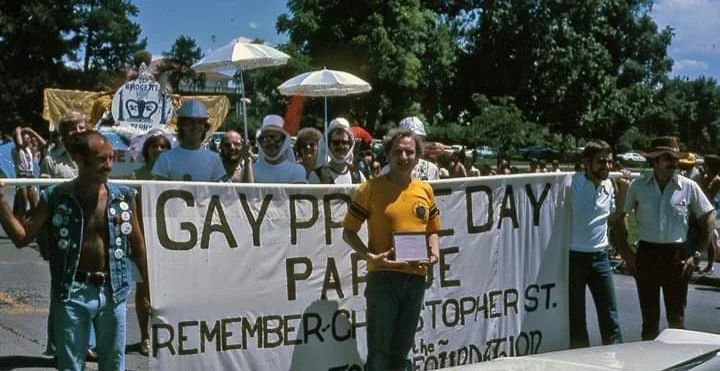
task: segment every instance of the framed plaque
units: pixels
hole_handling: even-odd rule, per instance
[[[426,232],[393,232],[393,238],[395,253],[395,261],[421,262],[429,262],[429,257],[428,240]]]

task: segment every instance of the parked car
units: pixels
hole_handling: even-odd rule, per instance
[[[542,160],[549,160],[560,159],[561,155],[559,151],[553,149],[542,145],[533,145],[518,149],[518,153],[522,156],[523,159],[527,159],[536,158]]]
[[[644,162],[646,161],[645,157],[639,154],[640,153],[631,152],[627,152],[625,153],[621,153],[617,155],[617,159],[618,158],[624,161],[635,162]]]
[[[486,145],[482,145],[475,148],[474,150],[470,151],[472,155],[474,151],[474,157],[479,158],[492,158],[497,157],[497,153],[491,147]]]
[[[556,371],[643,370],[654,370],[677,371],[684,370],[701,371],[720,370],[720,335],[693,331],[674,329],[666,329],[654,340],[551,352],[520,357],[497,358],[488,362],[483,362],[446,369],[458,371],[531,371],[551,370]]]

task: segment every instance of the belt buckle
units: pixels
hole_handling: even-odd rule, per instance
[[[92,272],[94,273],[90,273],[88,277],[88,281],[93,284],[99,286],[103,285],[106,281],[106,274],[103,272]]]

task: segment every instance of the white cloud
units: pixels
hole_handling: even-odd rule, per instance
[[[675,72],[679,72],[683,70],[707,70],[709,65],[705,62],[700,60],[686,59],[681,60],[674,60],[673,71]]]
[[[669,51],[677,57],[693,54],[713,54],[720,55],[720,1],[714,0],[659,0],[654,5],[652,15],[660,28],[668,26],[674,29],[675,34]]]
[[[252,29],[256,29],[258,28],[258,24],[255,22],[249,22],[248,26],[250,26],[248,27]]]

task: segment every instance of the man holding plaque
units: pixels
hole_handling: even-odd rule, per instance
[[[390,171],[386,174],[366,181],[356,190],[343,223],[343,239],[368,262],[367,284],[365,293],[367,313],[367,370],[405,370],[408,362],[407,356],[414,339],[414,335],[424,297],[426,269],[437,262],[439,253],[439,238],[437,233],[442,226],[432,187],[427,183],[412,177],[413,170],[423,152],[423,141],[409,129],[393,129],[384,140],[385,153],[390,162]],[[368,223],[368,244],[361,240],[357,233],[366,219]]]

